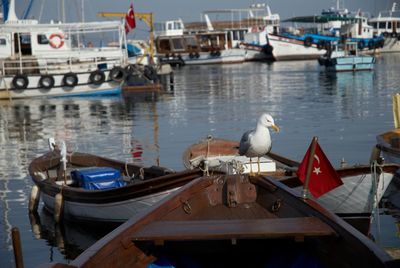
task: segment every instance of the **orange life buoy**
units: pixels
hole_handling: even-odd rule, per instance
[[[63,46],[64,44],[64,36],[62,34],[58,33],[53,33],[55,34],[51,34],[49,38],[49,42],[50,46],[57,49]],[[54,39],[56,40],[53,40]]]

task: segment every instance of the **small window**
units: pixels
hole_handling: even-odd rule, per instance
[[[195,38],[191,37],[187,37],[185,38],[186,48],[188,50],[194,50],[198,49],[197,40]]]
[[[232,37],[233,40],[238,40],[238,33],[237,35],[238,31],[232,31],[233,36]]]
[[[0,44],[1,46],[5,46],[7,42],[6,43],[6,39],[0,38]]]
[[[386,29],[386,23],[384,22],[379,22],[379,29]]]
[[[165,40],[161,40],[160,39],[158,48],[159,52],[163,53],[167,53],[170,52],[171,49],[169,39],[163,39]]]
[[[390,22],[388,22],[388,29],[391,29],[392,27],[392,23]]]
[[[239,34],[239,40],[243,41],[244,39],[244,37],[245,31],[240,31]]]
[[[171,39],[173,48],[175,50],[184,50],[184,46],[182,40],[183,39],[179,39],[175,38],[176,39]]]
[[[40,35],[37,35],[37,40],[38,44],[44,45],[45,44],[49,44],[49,40],[47,39],[46,35],[42,34],[38,34]]]

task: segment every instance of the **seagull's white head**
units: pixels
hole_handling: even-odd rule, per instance
[[[274,121],[273,117],[269,114],[265,113],[263,113],[260,117],[258,121],[258,125],[260,125],[267,128],[269,127],[273,128],[276,132],[279,132],[280,129],[279,128],[274,122]]]

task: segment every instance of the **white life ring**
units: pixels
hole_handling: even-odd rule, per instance
[[[64,44],[64,35],[59,33],[52,33],[49,38],[49,42],[50,46],[57,49],[62,47]]]

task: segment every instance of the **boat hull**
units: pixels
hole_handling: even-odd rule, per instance
[[[64,86],[62,81],[65,74],[53,74],[54,82],[54,86],[49,89],[44,89],[39,86],[40,75],[26,75],[28,81],[28,87],[25,89],[17,89],[13,88],[12,83],[14,76],[5,76],[0,81],[0,99],[15,99],[39,97],[48,97],[71,96],[109,95],[121,93],[120,83],[114,81],[109,78],[99,85],[94,84],[89,82],[89,79],[91,72],[83,72],[81,73],[76,73],[78,80],[77,86],[72,87]],[[110,69],[104,72],[105,77],[109,77]]]
[[[184,54],[183,53],[182,58],[185,64],[190,65],[209,64],[213,64],[236,63],[241,63],[245,61],[245,51],[240,49],[226,49],[228,50],[224,50],[220,51],[220,55],[213,55],[209,53],[200,53],[198,58],[192,56],[191,58],[189,54]]]
[[[275,60],[279,61],[288,60],[311,60],[316,59],[326,53],[326,49],[318,49],[316,45],[312,45],[307,48],[302,41],[276,35],[271,34],[267,37],[269,38],[269,42],[273,49],[272,53]]]
[[[99,203],[87,203],[70,201],[66,200],[63,206],[63,218],[76,221],[97,222],[103,222],[122,223],[137,214],[149,208],[179,188],[174,188],[174,189],[139,197],[117,202]],[[54,213],[55,200],[54,196],[44,193],[41,196],[45,207],[50,213]]]

